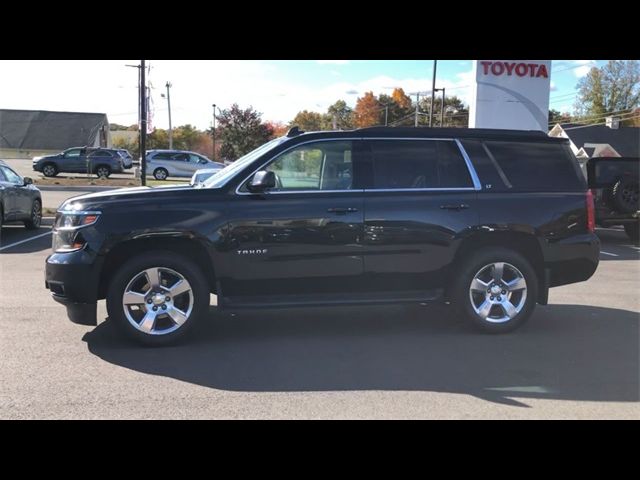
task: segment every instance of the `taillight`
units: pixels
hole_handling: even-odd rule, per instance
[[[593,233],[595,230],[595,215],[594,198],[593,193],[591,189],[588,189],[586,195],[587,222],[587,228],[589,232]]]

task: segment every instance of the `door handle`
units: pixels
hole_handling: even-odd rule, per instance
[[[468,209],[470,205],[464,204],[454,204],[452,205],[441,205],[440,208],[443,209],[450,210],[454,210],[458,211],[459,210]]]
[[[327,212],[342,215],[349,213],[357,212],[358,210],[357,208],[349,207],[350,208],[342,207],[335,207],[327,209]]]

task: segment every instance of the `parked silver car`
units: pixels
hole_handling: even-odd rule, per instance
[[[147,164],[146,167],[147,175],[151,175],[158,180],[164,180],[168,177],[185,177],[190,178],[198,170],[204,168],[221,168],[225,165],[213,161],[198,153],[188,151],[170,150],[148,150],[146,157]]]

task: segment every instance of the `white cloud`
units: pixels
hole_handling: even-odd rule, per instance
[[[317,60],[315,61],[319,64],[338,65],[345,65],[349,63],[349,61],[347,60]]]
[[[550,84],[550,91],[557,91],[557,86],[555,82],[553,81],[551,81]]]
[[[574,60],[574,65],[581,65],[578,67],[573,69],[574,74],[578,79],[588,74],[592,67],[596,66],[596,60]]]

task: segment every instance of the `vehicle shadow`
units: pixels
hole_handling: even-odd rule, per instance
[[[447,306],[410,307],[322,308],[232,315],[219,313],[213,308],[208,322],[186,344],[164,348],[144,348],[123,340],[108,320],[84,336],[90,352],[110,363],[140,372],[169,377],[207,387],[235,391],[261,392],[292,391],[399,390],[444,392],[468,394],[493,402],[526,407],[518,398],[541,398],[586,401],[634,402],[639,400],[639,313],[624,310],[575,305],[551,305],[538,308],[529,323],[516,332],[499,336],[480,334],[454,317]]]

